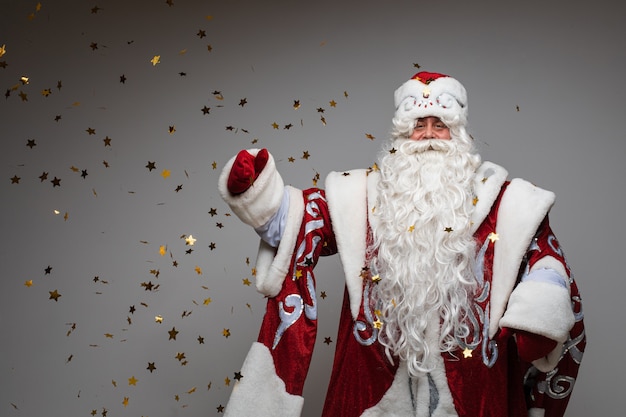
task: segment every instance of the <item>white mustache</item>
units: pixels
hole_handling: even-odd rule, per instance
[[[404,139],[399,145],[399,149],[403,154],[410,155],[422,153],[429,151],[450,152],[456,147],[452,140],[434,139],[419,140],[417,141]]]

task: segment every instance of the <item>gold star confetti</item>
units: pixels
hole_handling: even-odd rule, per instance
[[[159,248],[159,253],[162,257],[163,256],[166,254],[167,248],[165,245],[161,245]]]
[[[124,407],[127,407],[129,402],[129,397],[124,397],[123,402]]]
[[[171,135],[176,132],[175,126],[173,125],[169,126],[168,127],[168,131],[170,135]]]
[[[476,206],[479,200],[478,197],[474,197],[472,201],[472,203],[475,207]]]
[[[171,175],[171,171],[166,169],[164,169],[161,174],[161,176],[165,179],[166,179]]]
[[[197,240],[191,235],[189,235],[189,236],[185,238],[186,244],[186,245],[193,246]]]
[[[61,297],[61,293],[60,295],[56,289],[53,291],[49,291],[50,297],[49,295],[49,299],[54,299],[55,302],[58,302],[58,298]]]
[[[4,56],[6,53],[6,44],[3,44],[0,48],[0,57]]]
[[[222,335],[226,338],[228,338],[231,334],[230,329],[224,328],[222,332]]]
[[[300,101],[298,100],[294,100],[293,104],[293,108],[294,110],[298,110],[299,109],[301,105],[300,106]]]
[[[230,383],[231,381],[227,376],[224,381],[224,382],[226,386],[230,386]]]
[[[176,340],[176,337],[179,332],[173,327],[169,332],[168,330],[169,338],[168,340]]]
[[[466,347],[463,351],[463,354],[464,358],[471,358],[473,350]]]
[[[332,99],[329,103],[330,106],[332,107],[336,107],[336,102],[333,100]]]
[[[272,123],[272,128],[275,129],[279,129],[279,125],[275,122]]]
[[[383,324],[381,320],[377,318],[374,322],[373,324],[376,329],[381,329],[383,325]]]
[[[310,156],[309,152],[308,151],[304,151],[302,156],[301,159],[303,159],[308,160]]]
[[[251,281],[247,278],[246,278],[241,281],[243,281],[243,285],[245,286],[249,286],[251,285]]]
[[[367,139],[372,140],[372,142],[375,138],[376,137],[371,134],[367,133],[365,135]]]
[[[495,232],[491,232],[488,236],[488,239],[493,243],[498,240],[499,240],[499,235],[496,233]]]
[[[156,55],[149,61],[151,62],[153,66],[155,66],[160,63],[160,55]]]
[[[157,315],[156,317],[155,315],[155,322],[158,323],[162,323],[163,321],[163,317],[161,315]]]
[[[138,380],[133,376],[131,376],[128,380],[128,385],[131,385],[136,386],[136,384]]]
[[[209,297],[210,298],[206,298],[203,302],[203,305],[209,305],[212,301],[213,300]]]
[[[202,270],[199,266],[195,266],[195,270],[194,268],[195,272],[199,275],[202,275]]]
[[[28,287],[30,287],[34,284],[33,283],[32,279],[30,280],[25,281],[24,285]]]

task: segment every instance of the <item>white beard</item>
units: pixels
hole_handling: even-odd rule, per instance
[[[378,187],[378,200],[374,212],[372,257],[370,268],[373,274],[379,273],[381,278],[374,290],[384,324],[378,338],[385,347],[388,355],[392,354],[407,362],[409,374],[414,376],[433,369],[435,355],[458,348],[457,338],[463,338],[470,332],[465,319],[470,310],[475,286],[473,263],[475,255],[475,242],[472,234],[470,217],[473,209],[472,179],[480,161],[479,156],[471,152],[471,143],[455,140],[436,140],[418,141],[395,139],[394,144],[397,150],[382,157],[380,161],[381,178]],[[425,336],[428,322],[441,323],[433,338]]]

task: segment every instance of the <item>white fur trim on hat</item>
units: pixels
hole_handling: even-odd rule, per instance
[[[300,417],[305,398],[287,393],[285,384],[276,373],[272,356],[267,347],[261,343],[255,342],[248,353],[241,370],[243,378],[235,383],[224,414],[225,417],[273,417],[277,416],[290,417]]]
[[[467,94],[463,85],[457,80],[448,76],[442,76],[431,81],[422,82],[417,75],[407,81],[398,88],[394,94],[395,113],[394,118],[401,120],[411,120],[431,116],[438,117],[449,126],[456,125],[463,125],[467,124],[468,108]]]
[[[232,157],[227,163],[221,172],[218,183],[218,188],[221,196],[229,205],[235,214],[245,223],[255,228],[262,226],[273,216],[280,206],[283,196],[284,184],[282,178],[276,169],[273,156],[270,154],[266,165],[262,171],[249,189],[242,193],[237,195],[233,195],[228,191],[227,184],[229,175],[236,158],[236,156]],[[259,149],[248,149],[247,151],[254,156],[258,155]]]

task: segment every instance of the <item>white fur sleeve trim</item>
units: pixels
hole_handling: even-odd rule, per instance
[[[496,231],[498,238],[494,244],[493,276],[491,298],[491,310],[489,328],[489,334],[492,338],[498,332],[500,319],[503,315],[510,295],[516,283],[521,262],[539,226],[553,205],[555,198],[554,193],[541,189],[522,179],[513,179],[508,186],[500,202],[496,224]]]
[[[506,312],[500,321],[500,326],[521,330],[544,336],[561,343],[568,339],[569,332],[575,323],[575,319],[571,303],[571,299],[568,289],[563,286],[550,282],[536,281],[531,280],[519,283],[511,295]]]
[[[234,386],[224,414],[225,417],[299,417],[303,408],[304,398],[300,396],[289,394],[286,390],[285,384],[276,373],[272,356],[267,347],[261,343],[255,342],[248,353],[241,370],[242,378]]]
[[[245,223],[255,228],[262,226],[271,218],[280,207],[283,196],[284,184],[282,178],[276,169],[274,157],[270,154],[266,165],[251,187],[243,193],[237,195],[233,195],[228,191],[227,184],[229,175],[236,158],[236,156],[232,157],[227,163],[221,173],[218,182],[218,188],[221,196],[239,218]],[[247,149],[249,153],[255,156],[259,153],[259,149]]]
[[[360,169],[346,172],[331,172],[327,177],[325,183],[327,201],[337,244],[345,275],[347,288],[350,300],[350,309],[353,319],[357,318],[362,299],[362,285],[361,271],[364,266],[367,240],[367,210],[366,206],[367,198],[367,170]]]
[[[278,248],[273,247],[261,239],[256,264],[256,287],[259,292],[267,296],[272,297],[276,296],[280,292],[285,278],[288,272],[304,213],[304,203],[301,190],[295,188],[287,185],[285,188],[289,195],[289,208],[287,212],[284,231]]]
[[[472,223],[471,231],[474,233],[490,212],[493,204],[500,192],[502,187],[508,176],[508,172],[502,167],[491,162],[485,161],[481,165],[476,172],[473,185],[477,200],[471,219]]]

